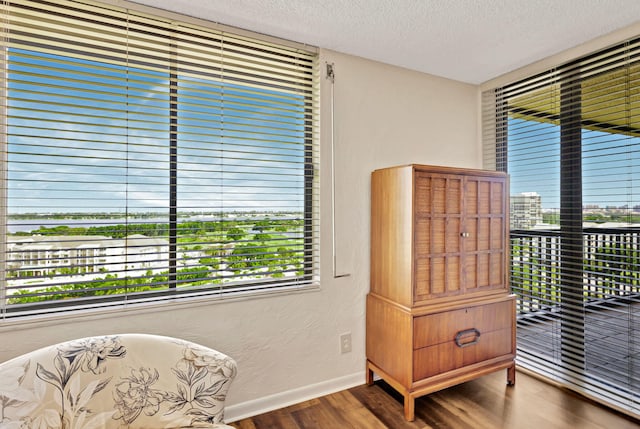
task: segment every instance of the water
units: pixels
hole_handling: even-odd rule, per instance
[[[72,226],[85,227],[118,225],[142,223],[168,223],[168,217],[153,217],[127,218],[124,217],[120,218],[99,218],[77,219],[8,219],[7,226],[8,233],[25,232],[30,232],[38,229],[42,226],[49,228],[57,226]],[[268,214],[246,215],[247,214],[225,216],[223,219],[228,220],[247,220],[252,219],[259,220],[268,217],[272,219],[289,219],[301,217],[296,213],[287,214],[279,213],[277,214]],[[199,221],[210,222],[221,221],[220,217],[201,215],[180,217],[179,222],[192,221]]]
[[[49,228],[59,226],[77,226],[81,227],[102,226],[119,225],[128,223],[126,218],[108,218],[106,219],[25,219],[9,220],[7,224],[8,233],[25,232],[30,232],[38,229],[42,226]],[[168,222],[168,218],[142,218],[137,221],[148,223],[164,223]],[[129,223],[135,223],[137,220],[129,221]]]

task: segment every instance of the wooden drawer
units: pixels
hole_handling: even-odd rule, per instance
[[[470,307],[422,316],[414,318],[414,331],[413,348],[418,349],[453,342],[458,334],[460,337],[460,341],[464,343],[474,339],[469,336],[475,336],[471,330],[476,329],[481,338],[492,331],[506,330],[510,332],[514,318],[513,299]]]
[[[510,354],[512,350],[512,333],[511,328],[482,333],[477,342],[460,348],[453,340],[414,351],[413,363],[414,367],[413,380],[416,381],[489,359]]]

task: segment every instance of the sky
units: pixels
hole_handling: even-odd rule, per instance
[[[201,212],[247,210],[303,211],[304,206],[304,98],[282,92],[221,81],[217,78],[180,75],[176,100],[170,97],[167,73],[31,51],[13,49],[9,51],[8,117],[8,195],[9,213],[114,212],[166,212],[169,200],[170,102],[177,101],[180,107],[177,114],[178,210]]]
[[[582,147],[583,207],[596,205],[602,208],[609,206],[626,206],[631,207],[640,204],[640,137],[582,129]],[[509,120],[509,141],[508,160],[511,190],[512,195],[527,192],[535,192],[541,195],[543,209],[559,209],[560,202],[560,127],[553,124],[513,118]]]

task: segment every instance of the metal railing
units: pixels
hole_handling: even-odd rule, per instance
[[[640,292],[640,228],[625,227],[621,228],[584,228],[583,233],[583,260],[581,277],[583,285],[583,298],[586,305],[593,302],[623,300]],[[559,230],[512,230],[510,234],[511,244],[511,288],[517,296],[517,309],[519,314],[543,311],[552,311],[560,305],[561,265],[561,234]]]

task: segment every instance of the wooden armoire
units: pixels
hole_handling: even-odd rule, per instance
[[[515,384],[515,297],[509,293],[508,280],[509,227],[508,206],[508,180],[506,174],[498,172],[422,165],[407,165],[376,170],[372,173],[371,194],[371,267],[370,292],[367,297],[366,330],[367,383],[372,385],[375,373],[403,395],[405,419],[414,420],[414,398],[502,369],[507,369],[507,384]]]

